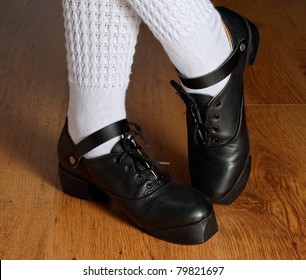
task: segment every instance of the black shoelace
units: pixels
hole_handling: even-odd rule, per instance
[[[145,144],[146,142],[142,134],[140,126],[133,122],[128,122],[124,135],[121,142],[123,147],[124,151],[117,160],[120,162],[126,156],[128,155],[132,157],[134,161],[134,166],[138,173],[142,177],[138,177],[141,179],[151,172],[155,179],[159,177],[156,171],[155,165],[160,164],[169,164],[168,162],[152,160],[146,155],[142,152],[142,148],[136,143],[134,139],[139,136]]]
[[[193,118],[194,122],[194,126],[193,135],[195,143],[199,144],[199,142],[198,138],[204,145],[205,146],[209,145],[211,141],[209,130],[205,124],[202,119],[201,113],[196,102],[192,96],[188,93],[179,85],[173,80],[170,81],[171,85],[176,89],[176,93],[178,94],[189,109]]]

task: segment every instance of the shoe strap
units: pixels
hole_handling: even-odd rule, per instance
[[[70,163],[73,167],[73,168],[77,166],[81,158],[86,154],[95,148],[104,143],[108,141],[129,131],[128,121],[125,119],[119,121],[109,125],[93,133],[75,145],[69,158]]]
[[[241,58],[247,50],[247,41],[243,38],[237,45],[235,49],[225,62],[218,68],[214,71],[202,76],[195,78],[188,79],[184,77],[178,72],[179,77],[183,85],[191,89],[201,89],[209,87],[216,84],[226,78],[230,74],[231,74],[238,64]]]

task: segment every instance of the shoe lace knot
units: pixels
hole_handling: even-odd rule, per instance
[[[142,133],[139,125],[134,122],[128,122],[126,126],[125,132],[121,141],[124,152],[119,156],[118,161],[121,162],[128,154],[132,158],[134,162],[134,166],[136,170],[141,177],[146,176],[149,172],[153,175],[156,180],[159,178],[159,173],[154,165],[161,164],[169,164],[169,162],[153,160],[146,155],[142,150],[141,146],[134,140],[136,137],[140,137],[143,142],[148,145]]]
[[[206,122],[207,121],[203,121],[202,117],[201,112],[194,98],[179,85],[173,80],[172,79],[171,84],[176,90],[176,93],[183,101],[190,112],[194,122],[193,135],[194,140],[197,145],[201,142],[204,146],[208,146],[211,143],[210,128],[207,127]],[[204,116],[207,113],[205,112]]]

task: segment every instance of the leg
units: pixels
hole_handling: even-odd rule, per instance
[[[173,64],[181,75],[187,78],[193,78],[201,76],[213,71],[228,58],[231,51],[231,46],[220,16],[209,0],[183,0],[179,1],[171,0],[127,0],[142,18],[145,23],[146,23],[163,46]],[[228,79],[227,78],[208,88],[195,90],[184,87],[188,92],[192,91],[193,93],[204,94],[214,96],[224,87]]]
[[[125,101],[125,95],[128,85],[132,62],[140,23],[140,19],[134,11],[125,1],[120,0],[108,1],[110,0],[98,1],[84,0],[80,1],[70,0],[63,0],[64,15],[65,23],[67,55],[70,91],[68,113],[68,130],[73,141],[77,143],[95,131],[112,123],[126,118]],[[95,157],[109,153],[112,147],[119,139],[114,139],[89,152],[85,157]]]
[[[233,51],[226,61],[214,71],[208,74],[192,79],[180,76],[181,83],[190,88],[198,89],[208,87],[229,76],[229,80],[223,90],[212,98],[204,95],[188,93],[173,81],[173,85],[187,105],[187,116],[189,163],[190,174],[193,186],[204,192],[214,203],[229,204],[237,198],[246,186],[251,170],[251,163],[250,144],[245,114],[243,78],[246,63],[253,64],[257,53],[259,41],[259,34],[255,25],[245,18],[226,8],[217,8],[230,35],[233,46]]]
[[[229,204],[241,193],[247,182],[250,173],[251,165],[250,147],[247,127],[245,118],[243,96],[243,75],[246,62],[252,65],[257,51],[259,38],[257,29],[251,22],[237,14],[225,8],[215,9],[208,0],[182,1],[168,0],[128,0],[163,45],[171,60],[177,69],[181,84],[172,83],[187,106],[188,147],[189,151],[189,166],[192,185],[206,194],[212,202]]]
[[[99,192],[105,193],[121,207],[135,224],[151,235],[167,241],[182,244],[198,244],[206,241],[217,232],[217,225],[212,206],[204,194],[195,189],[173,181],[167,173],[158,168],[156,162],[146,156],[134,138],[142,135],[137,125],[126,120],[124,101],[140,19],[130,7],[125,0],[63,0],[67,45],[70,94],[68,120],[62,131],[58,144],[59,176],[63,191],[69,195],[84,199],[94,199]]]

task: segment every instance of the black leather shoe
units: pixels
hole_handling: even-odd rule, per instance
[[[235,200],[243,190],[248,180],[251,168],[250,144],[245,116],[243,93],[243,76],[246,63],[253,64],[259,46],[259,34],[257,28],[248,20],[227,8],[217,8],[227,29],[230,33],[233,49],[231,56],[216,70],[204,76],[192,79],[187,79],[179,75],[182,84],[191,89],[200,89],[214,85],[231,74],[229,81],[226,86],[218,95],[213,98],[203,95],[186,93],[175,81],[170,81],[187,106],[187,119],[189,164],[190,174],[192,185],[207,195],[213,203],[229,204]]]
[[[59,165],[59,178],[64,192],[72,196],[84,199],[94,199],[97,190],[101,191],[117,202],[135,224],[151,235],[170,242],[181,244],[198,244],[206,241],[217,232],[217,225],[212,206],[204,194],[193,188],[172,181],[167,173],[157,168],[156,162],[148,158],[134,140],[134,136],[141,136],[139,127],[135,124],[123,120],[106,127],[94,133],[75,145],[69,136],[66,124],[62,131],[59,141],[58,149]],[[86,159],[84,155],[101,144],[119,135],[123,135],[121,140],[113,147],[111,153],[94,159]]]

